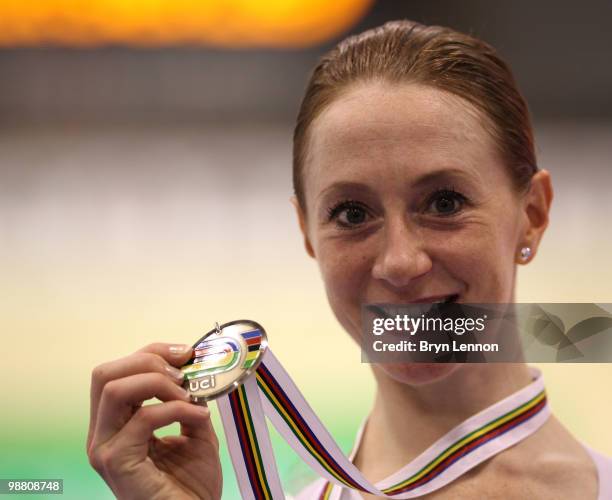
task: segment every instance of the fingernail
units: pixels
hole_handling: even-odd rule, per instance
[[[182,380],[184,379],[184,375],[182,371],[174,367],[169,365],[165,365],[164,367],[167,373],[174,378],[178,380]]]
[[[182,355],[190,351],[191,350],[191,346],[184,344],[178,344],[174,345],[170,345],[169,348],[169,352],[174,355]]]

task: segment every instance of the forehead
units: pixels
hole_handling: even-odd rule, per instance
[[[357,84],[332,102],[317,118],[311,126],[304,171],[307,196],[314,195],[331,182],[345,180],[348,176],[354,181],[372,181],[373,173],[381,180],[404,182],[435,169],[451,168],[463,170],[475,176],[483,176],[486,168],[499,161],[492,138],[487,131],[488,121],[468,102],[452,94],[429,87],[410,84],[393,84],[381,82]]]

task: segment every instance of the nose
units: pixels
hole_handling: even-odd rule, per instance
[[[387,222],[383,231],[384,235],[381,250],[375,260],[372,270],[373,277],[384,281],[396,288],[400,288],[410,285],[412,281],[430,271],[432,267],[432,262],[424,247],[422,238],[417,231],[411,231],[405,220],[395,220]]]

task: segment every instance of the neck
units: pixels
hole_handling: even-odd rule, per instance
[[[421,453],[442,436],[466,419],[531,383],[528,367],[523,363],[459,365],[453,372],[439,381],[417,386],[409,385],[396,381],[374,364],[373,369],[378,387],[373,409],[370,415],[359,452],[354,462],[360,467],[364,466],[372,469],[377,481],[400,468]],[[378,463],[373,467],[368,467],[368,457],[378,457]],[[384,457],[384,463],[380,463],[380,457]]]

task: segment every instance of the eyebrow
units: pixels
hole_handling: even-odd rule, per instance
[[[329,192],[348,190],[366,193],[372,193],[372,189],[365,184],[359,182],[347,181],[342,181],[340,182],[336,182],[329,186],[319,193],[316,199],[317,200],[326,196]]]
[[[412,188],[419,188],[439,182],[441,180],[449,178],[460,178],[469,180],[471,176],[463,170],[455,168],[444,168],[418,176],[411,184]],[[360,192],[367,194],[372,193],[372,189],[367,185],[359,182],[351,181],[341,181],[332,184],[319,193],[317,200],[325,196],[330,192],[348,190]]]
[[[461,169],[453,168],[441,168],[443,169],[436,170],[432,172],[429,172],[417,178],[412,184],[413,187],[420,187],[435,183],[442,179],[450,177],[459,178],[467,180],[470,180],[473,176]]]

